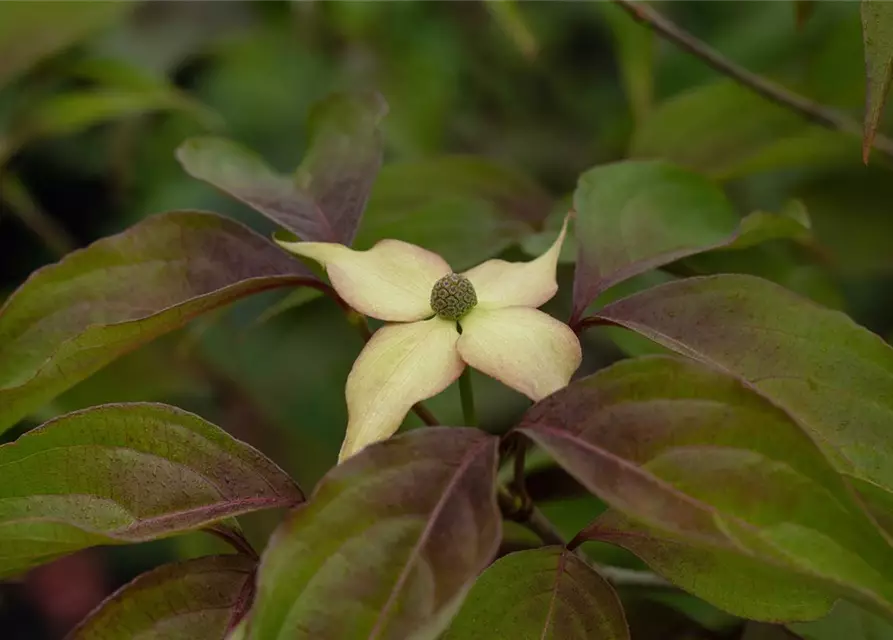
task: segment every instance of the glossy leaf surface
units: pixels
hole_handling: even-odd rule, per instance
[[[545,547],[538,549],[516,552],[499,559],[480,576],[443,640],[482,640],[490,638],[509,638],[521,640],[629,640],[629,634],[621,603],[609,583],[574,554],[561,547]]]
[[[256,561],[240,555],[206,557],[163,566],[140,576],[114,593],[68,636],[68,640],[116,640],[120,638],[138,638],[142,640],[167,640],[173,638],[192,638],[206,640],[223,639],[229,629],[245,612],[250,605]]]
[[[319,484],[310,500],[279,527],[262,559],[257,602],[250,621],[248,637],[261,640],[316,638],[355,640],[366,638],[402,640],[436,637],[448,624],[474,580],[494,556],[501,534],[501,517],[495,501],[495,465],[498,440],[476,429],[431,427],[372,445],[330,472]]]
[[[145,541],[207,526],[233,516],[260,509],[297,505],[304,497],[289,476],[253,448],[232,438],[219,428],[190,413],[162,404],[137,403],[102,406],[62,416],[0,448],[0,467],[4,481],[0,489],[0,543],[4,551],[0,564],[0,575],[8,575],[87,546]]]
[[[128,351],[182,325],[198,315],[265,289],[319,282],[305,266],[241,224],[213,214],[196,212],[175,212],[152,217],[119,234],[98,241],[33,274],[0,308],[0,431]]]

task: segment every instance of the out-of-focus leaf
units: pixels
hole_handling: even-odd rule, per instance
[[[759,172],[791,167],[823,166],[854,158],[858,151],[858,139],[848,133],[836,132],[805,123],[801,116],[768,101],[731,80],[723,80],[713,84],[697,87],[671,98],[657,107],[635,132],[629,155],[640,158],[662,158],[724,180]]]
[[[256,154],[231,141],[217,138],[194,138],[186,141],[177,151],[178,159],[189,174],[212,185],[247,204],[306,241],[334,242],[351,245],[373,182],[381,164],[382,143],[379,125],[387,110],[384,99],[375,93],[352,96],[336,95],[314,106],[310,115],[311,140],[303,161],[293,177],[280,176]]]
[[[803,575],[735,548],[686,543],[677,537],[666,535],[628,518],[616,511],[610,510],[596,520],[581,534],[580,539],[603,541],[623,547],[639,556],[655,571],[683,589],[724,610],[743,617],[772,621],[811,620],[826,614],[831,608],[836,598],[831,590]]]
[[[858,325],[842,313],[825,309],[765,280],[748,276],[722,275],[671,282],[615,302],[598,312],[597,317],[640,333],[673,350],[734,374],[793,415],[824,449],[839,470],[890,495],[893,491],[893,435],[888,427],[893,421],[893,349],[880,338]]]
[[[236,440],[217,427],[192,414],[161,404],[136,403],[102,406],[62,416],[0,448],[0,466],[4,480],[0,490],[0,542],[4,551],[0,564],[0,575],[10,575],[75,550],[101,544],[120,544],[153,539],[203,527],[236,515],[266,508],[292,506],[304,500],[301,491],[285,473],[256,450]]]
[[[176,397],[193,396],[208,392],[208,384],[194,365],[177,350],[182,348],[184,336],[176,334],[157,340],[119,358],[107,366],[58,396],[29,417],[42,422],[66,413],[108,403],[152,401],[168,401]],[[296,289],[300,291],[315,289]]]
[[[574,554],[561,547],[546,547],[538,549],[516,552],[499,559],[478,578],[463,606],[442,640],[480,640],[502,638],[521,640],[629,640],[629,633],[620,600],[608,582]]]
[[[321,481],[307,505],[295,512],[275,533],[261,563],[256,604],[249,623],[249,638],[370,638],[401,640],[437,637],[458,609],[476,576],[491,561],[501,537],[501,517],[495,501],[495,468],[498,440],[478,430],[459,428],[431,428],[412,432],[371,446],[334,469]]]
[[[67,640],[108,640],[116,638],[165,639],[181,638],[222,639],[250,606],[256,561],[240,554],[206,557],[163,566],[140,576],[117,591],[70,633]]]
[[[307,288],[299,288],[288,293],[287,295],[267,309],[257,318],[257,323],[262,324],[276,317],[281,314],[301,306],[318,298],[323,295],[321,291],[317,289]]]
[[[748,248],[770,240],[783,239],[790,239],[805,242],[811,240],[811,224],[808,212],[800,201],[791,201],[778,214],[761,211],[757,211],[747,215],[741,222],[737,236],[733,242],[720,249],[723,250],[738,250]]]
[[[0,5],[0,87],[45,58],[76,42],[90,33],[119,18],[134,7],[137,3],[117,2],[42,3],[20,2],[10,2]]]
[[[423,161],[385,166],[376,182],[356,242],[357,248],[365,249],[384,238],[395,238],[423,246],[443,255],[455,270],[470,267],[498,254],[530,233],[546,219],[552,205],[550,197],[539,185],[523,174],[484,159],[464,156],[446,156]]]
[[[33,274],[0,308],[0,431],[124,353],[186,323],[191,318],[250,294],[277,287],[319,283],[307,268],[243,225],[210,213],[176,212],[153,217],[119,234],[101,240]]]
[[[798,188],[798,195],[804,202],[810,213],[814,233],[820,246],[829,252],[833,271],[849,276],[862,276],[893,271],[893,257],[888,240],[893,234],[893,216],[889,207],[890,171],[878,164],[868,168],[860,167],[853,171],[823,175]]]
[[[795,22],[798,29],[802,28],[813,14],[816,6],[816,0],[794,0]]]
[[[545,253],[554,242],[557,235],[560,231],[571,207],[569,202],[565,208],[559,202],[543,223],[544,230],[527,235],[519,243],[520,248],[528,255],[535,258]],[[558,258],[560,264],[574,264],[576,260],[576,235],[572,224],[567,229],[567,235]]]
[[[597,3],[593,4],[601,13],[611,32],[614,44],[617,61],[626,96],[636,121],[643,122],[651,108],[654,90],[654,34],[650,29],[634,20],[619,7],[610,3]]]
[[[587,488],[628,517],[690,546],[736,553],[803,578],[803,582],[827,594],[848,595],[893,611],[893,581],[883,567],[893,564],[893,549],[852,497],[849,489],[812,441],[787,414],[731,376],[694,362],[664,356],[625,361],[575,383],[535,405],[523,418],[518,428],[545,449]],[[775,614],[758,610],[764,595],[739,604],[749,617],[772,620]],[[712,593],[696,593],[717,606],[728,607],[730,603],[711,600]]]
[[[789,625],[794,632],[806,640],[877,640],[893,640],[893,623],[864,610],[849,602],[841,600],[837,602],[830,613],[822,619],[806,623],[797,623]]]
[[[578,319],[595,297],[615,283],[687,256],[730,242],[739,219],[721,189],[699,175],[660,161],[627,161],[596,167],[581,175],[574,197],[578,254],[574,285],[574,318]]]
[[[888,95],[893,77],[893,4],[884,0],[861,0],[861,10],[866,69],[866,91],[863,148],[863,160],[867,163],[878,126]]]
[[[487,0],[486,5],[491,15],[502,30],[510,39],[521,54],[528,60],[535,60],[539,51],[539,45],[528,24],[525,20],[517,3],[512,0]]]

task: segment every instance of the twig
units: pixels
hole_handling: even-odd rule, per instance
[[[719,72],[730,77],[743,86],[778,105],[790,109],[812,122],[832,130],[850,133],[862,138],[862,125],[846,114],[810,100],[750,71],[726,58],[722,54],[680,27],[649,6],[630,0],[611,0],[638,21],[646,25],[663,37],[701,60]],[[893,140],[878,134],[874,140],[873,147],[893,160]]]
[[[521,498],[513,494],[504,487],[499,487],[498,492],[499,503],[505,517],[523,526],[533,533],[546,545],[562,546],[568,548],[579,558],[616,587],[676,588],[662,577],[650,572],[595,564],[577,547],[571,548],[555,525],[534,505],[529,505],[524,510]]]
[[[234,548],[239,553],[247,556],[255,560],[259,559],[259,556],[254,548],[241,532],[219,525],[215,525],[202,529],[206,532],[224,541]]]

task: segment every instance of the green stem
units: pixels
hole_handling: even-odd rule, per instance
[[[473,427],[477,427],[477,418],[475,408],[472,384],[471,383],[471,371],[470,367],[466,367],[459,379],[459,385],[464,422],[464,426]]]

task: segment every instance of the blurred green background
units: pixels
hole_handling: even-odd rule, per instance
[[[334,90],[379,89],[391,106],[385,122],[386,165],[375,188],[357,243],[367,246],[381,237],[400,237],[443,253],[457,270],[496,255],[524,260],[550,243],[579,174],[592,166],[629,157],[662,157],[704,172],[722,183],[741,215],[757,210],[806,212],[813,232],[805,242],[777,241],[740,251],[713,252],[627,283],[610,297],[674,276],[729,271],[759,274],[848,313],[884,337],[892,332],[893,194],[889,165],[877,156],[864,168],[857,138],[816,128],[724,79],[699,61],[652,36],[614,5],[604,2],[549,3],[419,2],[234,2],[0,3],[0,299],[38,267],[152,214],[177,208],[223,212],[267,234],[274,228],[258,214],[184,174],[173,150],[188,136],[210,132],[250,145],[283,172],[297,166],[306,144],[305,116],[311,104]],[[72,409],[110,401],[157,399],[193,410],[261,449],[293,474],[307,491],[335,461],[345,422],[342,385],[362,343],[329,300],[276,293],[253,298],[136,352],[60,397],[7,437]],[[864,83],[858,3],[814,3],[810,17],[798,25],[796,2],[660,2],[658,8],[734,60],[815,99],[861,117]],[[36,570],[17,584],[0,585],[0,625],[4,638],[58,638],[112,588],[159,562],[214,551],[217,542],[198,534],[151,545],[86,552]],[[707,607],[633,600],[629,615],[637,637],[726,637],[729,619]],[[547,466],[532,478],[532,491],[569,536],[590,520],[600,506]],[[481,375],[473,378],[483,425],[494,432],[505,431],[528,404],[526,400]],[[653,347],[626,334],[597,329],[586,334],[584,372]],[[563,252],[562,293],[547,309],[560,318],[568,317],[573,251]],[[458,392],[452,388],[429,404],[446,423],[460,423]],[[267,513],[245,518],[248,532],[259,548],[280,515]],[[625,554],[596,549],[604,559],[630,564]]]

